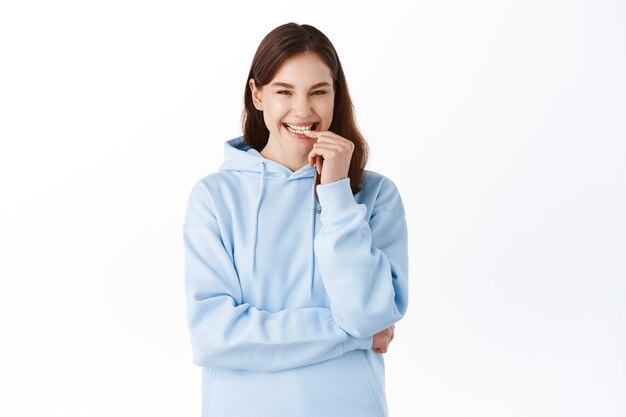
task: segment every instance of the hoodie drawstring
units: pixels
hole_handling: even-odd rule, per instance
[[[264,191],[264,183],[266,171],[266,167],[264,161],[259,161],[261,168],[259,196],[258,197],[256,206],[254,227],[253,240],[251,251],[251,255],[250,278],[251,282],[253,284],[256,267],[256,252],[258,240],[259,217],[260,207]],[[311,194],[311,234],[310,243],[311,247],[310,258],[310,284],[308,290],[308,298],[311,299],[314,285],[315,267],[315,259],[314,244],[316,224],[316,207],[315,190],[313,187]]]
[[[311,199],[312,203],[311,204],[312,219],[311,236],[310,242],[311,244],[311,253],[310,260],[311,264],[310,269],[310,284],[308,292],[308,298],[311,299],[314,284],[315,266],[315,262],[314,241],[315,237],[316,215],[315,190],[313,187],[311,194],[312,198]]]
[[[264,180],[266,169],[264,161],[258,161],[261,165],[260,187],[256,210],[255,219],[253,240],[251,261],[250,276],[251,282],[253,282],[255,272],[256,256],[256,251],[258,236],[258,229],[259,215],[260,207],[263,195],[264,187]]]

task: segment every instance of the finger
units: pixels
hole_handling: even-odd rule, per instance
[[[319,143],[314,144],[311,152],[316,154],[321,155],[326,159],[332,159],[337,157],[347,152],[346,148],[340,145],[325,143],[321,143],[317,142]]]
[[[352,142],[345,138],[330,131],[306,131],[302,133],[311,138],[317,138],[319,143],[321,141],[325,141],[344,142],[349,146]]]
[[[337,152],[343,152],[349,150],[349,147],[346,145],[334,142],[322,142],[320,138],[313,146],[314,149],[323,150],[333,150]]]
[[[324,146],[329,147],[335,149],[339,152],[350,152],[350,153],[354,151],[354,144],[346,139],[340,137],[336,138],[325,135],[317,137],[316,143],[312,146],[317,147]]]
[[[322,153],[318,151],[314,146],[309,153],[308,156],[309,165],[313,166],[316,165],[316,159],[318,155],[320,156],[323,154]]]
[[[324,161],[323,150],[319,149],[314,145],[307,157],[309,165],[318,167],[321,170],[323,159]]]
[[[309,130],[311,131],[307,131],[301,132],[305,135],[312,138],[317,138],[323,134],[328,132],[317,131]]]
[[[319,156],[316,156],[315,159],[315,163],[318,174],[321,175],[322,170],[323,166],[323,157]]]

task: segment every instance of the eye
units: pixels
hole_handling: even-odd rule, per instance
[[[323,90],[318,90],[312,93],[314,95],[323,95],[327,94],[327,91]]]
[[[276,92],[278,93],[276,94],[291,95],[291,92],[287,90],[280,90]]]

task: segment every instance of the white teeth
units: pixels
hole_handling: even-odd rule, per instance
[[[295,133],[299,133],[307,131],[309,131],[312,129],[313,125],[303,126],[297,126],[286,124],[285,124],[288,130],[289,130]]]

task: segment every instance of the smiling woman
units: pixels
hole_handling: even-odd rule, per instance
[[[290,23],[272,30],[261,42],[252,63],[244,94],[243,135],[225,142],[225,160],[218,171],[199,180],[191,190],[184,227],[185,275],[188,320],[195,363],[203,368],[202,416],[332,417],[336,416],[387,417],[383,355],[393,338],[395,323],[405,315],[408,301],[408,273],[407,230],[403,202],[393,182],[382,175],[365,169],[368,148],[356,125],[345,78],[337,53],[328,38],[313,26]]]
[[[286,60],[276,73],[272,82],[264,87],[258,87],[253,79],[249,80],[255,108],[263,113],[264,122],[269,131],[268,143],[260,153],[266,158],[280,162],[294,171],[307,164],[308,155],[317,139],[306,135],[309,131],[328,131],[333,118],[334,97],[333,80],[331,72],[327,65],[314,52],[305,52]]]

